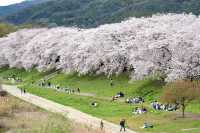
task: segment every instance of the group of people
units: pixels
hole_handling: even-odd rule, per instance
[[[59,91],[63,91],[69,93],[69,94],[77,92],[80,93],[80,88],[77,88],[77,90],[73,89],[66,88],[62,88],[58,85],[54,85],[50,82],[48,81],[47,83],[44,79],[39,85],[43,87],[51,88],[55,89]],[[170,107],[172,110],[172,106],[170,105],[159,104],[157,101],[155,101],[151,104],[154,109],[159,110],[170,110]],[[138,96],[139,97],[128,98],[126,99],[126,103],[133,104],[138,104],[143,103],[145,102],[143,98]],[[132,111],[132,113],[136,115],[146,113],[147,111],[148,110],[144,107],[138,108],[140,107],[135,107]],[[125,119],[121,119],[119,123],[120,127],[120,132],[123,131],[125,132],[126,131],[125,124],[126,126],[126,121]],[[119,98],[125,97],[125,94],[121,91],[116,94],[116,95],[112,97],[112,101],[114,101],[118,99]],[[153,125],[145,122],[142,128],[153,128]],[[97,107],[98,105],[99,104],[95,101],[91,102],[91,104],[92,107]],[[102,131],[104,127],[104,123],[101,119],[100,126],[100,127]],[[110,84],[111,86],[115,85],[113,83],[113,81],[111,78]],[[22,92],[26,93],[26,91],[24,89]],[[174,107],[173,108],[174,110]]]
[[[65,92],[69,94],[74,94],[75,92],[80,93],[80,88],[75,89],[67,88],[63,88],[59,86],[61,85],[55,85],[48,81],[47,83],[44,79],[43,81],[38,84],[39,86],[49,88],[54,89],[61,92]]]
[[[159,102],[155,101],[151,103],[151,107],[155,110],[169,111],[176,111],[178,108],[178,104],[160,104]]]
[[[14,75],[13,75],[9,77],[4,77],[2,78],[10,81],[13,83],[18,83],[22,82],[22,79],[18,77],[17,77]]]
[[[125,119],[121,119],[119,123],[120,128],[120,132],[123,132],[121,131],[126,132],[126,120]],[[145,122],[144,122],[143,126],[140,128],[153,128],[154,126],[152,124]],[[102,119],[100,122],[100,129],[103,130],[104,128],[104,123]]]
[[[54,85],[49,82],[44,81],[39,84],[39,85],[43,87],[46,87],[56,89],[58,91],[63,91],[69,93],[69,94],[77,92],[80,93],[80,88],[75,89],[63,88],[62,88],[58,85]],[[177,107],[176,105],[168,104],[161,104],[156,101],[155,101],[151,103],[152,108],[156,110],[161,110],[172,111],[177,109]],[[125,102],[131,104],[136,104],[145,103],[144,98],[137,96],[138,97],[127,98]],[[135,107],[132,111],[133,114],[137,115],[145,113],[148,111],[147,108],[143,107]],[[112,97],[112,101],[114,101],[120,98],[125,97],[125,94],[121,91],[116,94],[116,95]],[[123,131],[125,132],[126,131],[125,124],[126,123],[125,119],[121,119],[119,124],[120,126],[120,132]],[[153,125],[146,122],[145,122],[141,128],[153,128]],[[91,102],[91,104],[92,107],[97,107],[98,105],[99,104],[95,101]],[[102,120],[101,119],[100,126],[101,130],[103,130],[104,126],[104,124]],[[112,79],[110,85],[113,86],[113,82]],[[24,93],[26,93],[26,91],[24,90],[20,90]]]
[[[138,108],[140,107],[135,107],[132,112],[132,113],[136,115],[146,113],[147,111],[148,110],[144,107]]]
[[[139,97],[128,98],[126,99],[126,103],[133,104],[135,104],[144,103],[144,99],[143,98],[138,96]]]
[[[121,119],[119,123],[120,127],[120,132],[123,132],[121,131],[126,132],[126,120],[125,119]],[[154,126],[152,124],[145,122],[144,122],[143,126],[140,128],[153,128]],[[102,119],[100,122],[100,129],[103,130],[104,128],[104,123]]]
[[[121,92],[119,92],[114,96],[112,97],[112,101],[114,101],[118,99],[119,98],[121,98],[125,96],[125,94],[124,93],[120,91]]]
[[[25,94],[26,93],[26,89],[20,88],[21,94]]]
[[[120,132],[123,131],[125,132],[126,130],[126,120],[125,119],[121,119],[119,123],[120,127]],[[100,129],[103,130],[104,128],[104,123],[102,119],[100,122]]]

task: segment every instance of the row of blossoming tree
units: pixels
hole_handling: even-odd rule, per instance
[[[6,37],[0,38],[0,67],[8,65],[11,67],[30,69],[34,67],[40,70],[45,70],[54,68],[61,69],[66,72],[78,72],[81,74],[86,74],[91,73],[108,75],[121,73],[128,71],[132,79],[140,79],[150,75],[159,75],[166,80],[171,81],[175,79],[183,79],[200,73],[200,29],[200,19],[198,16],[182,14],[169,14],[165,15],[157,15],[147,18],[131,18],[120,23],[103,25],[97,28],[88,29],[68,28],[64,27],[50,28],[42,28],[24,29],[10,34]]]

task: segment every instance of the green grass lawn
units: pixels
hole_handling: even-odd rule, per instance
[[[83,76],[79,76],[76,74],[67,74],[69,75],[63,74],[59,74],[57,75],[51,79],[49,81],[54,84],[59,85],[62,87],[76,88],[80,88],[81,92],[96,94],[96,96],[105,97],[111,97],[115,95],[119,92],[121,91],[126,94],[125,95],[126,97],[133,96],[145,96],[148,100],[153,100],[158,98],[158,94],[161,92],[163,83],[160,81],[148,79],[139,81],[130,81],[130,79],[128,75],[124,74],[125,75],[114,76],[110,77],[113,79],[113,86],[110,85],[110,79],[103,75],[97,76],[87,76],[89,75]]]
[[[177,118],[177,113],[173,112],[167,112],[153,111],[149,105],[152,100],[159,99],[159,95],[161,94],[164,83],[158,80],[149,79],[138,81],[132,81],[131,83],[127,74],[116,76],[112,76],[114,86],[110,86],[110,79],[105,76],[101,75],[97,76],[79,76],[76,74],[65,74],[61,73],[56,75],[48,81],[54,84],[63,87],[76,88],[80,88],[82,92],[95,94],[94,97],[71,95],[64,93],[58,92],[54,90],[39,87],[35,84],[31,85],[30,82],[35,82],[52,72],[46,72],[40,73],[35,70],[32,70],[28,72],[22,69],[10,69],[2,68],[0,71],[0,77],[10,75],[14,73],[22,78],[24,82],[20,85],[27,89],[27,91],[34,94],[48,99],[57,102],[61,104],[75,108],[81,111],[92,115],[118,124],[121,118],[126,118],[128,125],[128,127],[134,130],[141,132],[148,132],[159,133],[163,132],[168,133],[182,133],[182,129],[194,128],[199,127],[200,129],[200,120],[196,120],[191,118]],[[110,98],[114,95],[121,90],[126,97],[135,96],[143,96],[146,100],[145,104],[141,105],[129,105],[123,102],[112,102],[107,99],[102,99],[102,97]],[[148,108],[148,112],[149,113],[137,116],[131,114],[132,109],[136,106],[144,106]],[[200,105],[198,102],[194,102],[185,109],[189,112],[196,113],[200,113]],[[144,122],[149,122],[156,126],[152,129],[145,130],[140,128]],[[89,105],[94,101],[99,102],[99,106],[94,108]],[[193,130],[183,131],[189,133],[198,133],[199,130]]]
[[[196,113],[200,114],[200,102],[199,101],[195,101],[193,102],[187,106],[186,110],[187,112]]]
[[[131,114],[131,110],[136,106],[142,106],[142,105],[130,105],[123,103],[115,102],[111,102],[107,100],[104,100],[92,97],[88,97],[72,95],[55,91],[50,89],[40,88],[32,86],[25,86],[30,93],[43,97],[61,104],[75,108],[81,111],[92,115],[115,123],[118,124],[120,119],[124,117],[127,121],[129,129],[130,128],[137,131],[144,132],[148,131],[157,133],[162,132],[170,133],[172,132],[176,133],[180,133],[182,129],[186,129],[196,127],[200,124],[200,120],[194,120],[190,118],[183,119],[181,118],[177,118],[177,114],[173,112],[168,112],[154,111],[150,109],[148,104],[144,104],[143,106],[148,107],[149,113],[141,115],[133,115]],[[140,129],[140,128],[144,122],[148,122],[152,123],[155,127],[152,129],[144,130],[146,129]],[[98,107],[94,107],[90,106],[91,101],[96,101],[100,104],[99,105]],[[189,133],[196,133],[196,130],[188,132]]]
[[[13,75],[18,78],[22,79],[23,82],[21,83],[23,84],[27,83],[36,82],[36,81],[41,79],[42,78],[46,75],[50,74],[53,71],[39,72],[35,69],[34,69],[27,71],[24,69],[12,68],[2,67],[4,68],[0,68],[0,77],[3,79],[13,77]],[[10,81],[4,80],[3,81],[3,82],[8,83],[10,83]]]
[[[56,75],[48,81],[56,85],[60,85],[62,87],[67,87],[77,89],[75,88],[80,88],[81,92],[91,93],[94,94],[99,97],[110,97],[110,98],[115,95],[119,92],[121,91],[126,94],[125,95],[126,97],[133,96],[142,96],[147,98],[145,99],[151,100],[158,99],[159,95],[162,90],[163,83],[161,81],[148,79],[139,81],[130,81],[130,77],[126,74],[117,76],[112,76],[113,82],[113,86],[110,85],[110,79],[103,75],[95,76],[87,76],[89,75],[83,76],[79,76],[76,74],[65,74],[61,73]],[[23,70],[25,69],[9,68],[3,67],[5,68],[0,68],[0,77],[5,77],[3,78],[11,77],[14,75],[17,77],[21,78],[23,81],[22,85],[23,84],[28,83],[35,82],[39,80],[45,76],[51,73],[51,71],[43,72],[39,72],[35,69],[28,71]],[[6,82],[7,84],[7,81],[3,81]]]

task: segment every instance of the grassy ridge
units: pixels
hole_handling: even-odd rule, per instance
[[[79,76],[76,74],[70,74],[68,75],[64,74],[61,74],[57,75],[51,79],[49,81],[54,84],[59,85],[62,87],[76,88],[80,88],[82,92],[93,93],[91,94],[96,94],[96,96],[110,97],[110,98],[118,92],[122,91],[125,95],[126,97],[133,96],[141,96],[145,97],[149,100],[157,99],[159,94],[161,91],[164,84],[161,81],[148,79],[139,81],[130,81],[130,79],[128,75],[124,74],[125,75],[113,76],[111,77],[113,81],[113,86],[110,85],[110,79],[105,77],[104,75],[96,76]]]

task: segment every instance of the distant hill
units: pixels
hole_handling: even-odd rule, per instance
[[[43,23],[56,25],[63,26],[76,26],[84,28],[95,27],[102,24],[118,22],[132,16],[138,17],[145,16],[150,16],[156,13],[181,13],[183,12],[188,13],[192,13],[198,15],[200,14],[200,0],[54,0],[56,1],[51,1],[40,4],[27,8],[8,16],[4,18],[4,20],[15,24],[30,23]]]
[[[21,3],[14,4],[7,6],[0,6],[0,14],[1,18],[2,16],[6,16],[17,12],[32,6],[35,5],[39,4],[43,2],[45,2],[48,0],[28,0],[26,1],[25,1]]]

